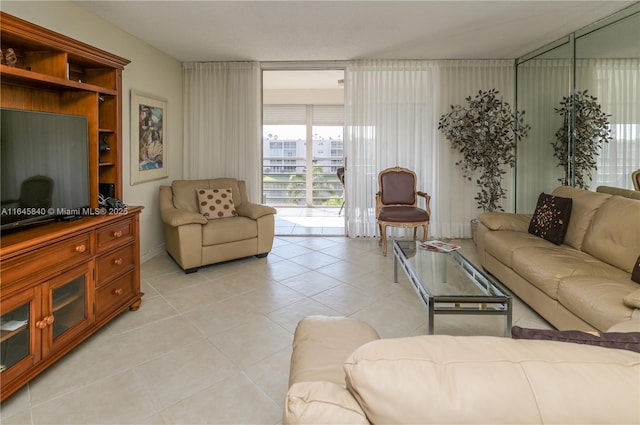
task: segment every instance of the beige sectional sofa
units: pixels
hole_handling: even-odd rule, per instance
[[[276,210],[271,207],[249,202],[245,182],[231,178],[218,178],[197,180],[174,180],[171,186],[160,186],[160,211],[165,233],[165,248],[174,260],[187,272],[194,272],[201,266],[254,255],[259,256],[266,256],[271,250],[274,238],[275,223],[274,216]],[[237,214],[236,216],[219,219],[207,219],[200,211],[197,194],[197,189],[230,189]]]
[[[612,194],[561,186],[554,190],[553,195],[572,199],[572,209],[566,236],[562,245],[557,245],[527,232],[532,214],[484,213],[479,218],[480,222],[477,232],[477,249],[482,266],[555,327],[562,330],[568,329],[605,331],[617,323],[640,318],[640,312],[638,304],[640,285],[631,280],[631,272],[640,253],[640,201]]]
[[[640,423],[640,354],[632,351],[556,341],[532,340],[517,340],[499,337],[430,335],[391,339],[379,339],[375,330],[365,323],[352,318],[318,317],[303,318],[295,331],[288,392],[285,399],[283,424],[489,424],[560,423],[565,424]]]

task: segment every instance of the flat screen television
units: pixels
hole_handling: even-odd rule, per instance
[[[0,170],[1,230],[14,229],[30,224],[53,220],[60,217],[69,217],[81,214],[88,209],[90,203],[88,155],[88,126],[87,117],[81,116],[0,108]]]

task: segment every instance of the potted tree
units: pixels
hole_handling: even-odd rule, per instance
[[[575,186],[587,190],[592,179],[592,171],[597,169],[596,161],[603,144],[611,141],[609,117],[597,102],[597,98],[591,95],[585,90],[563,98],[559,108],[554,108],[557,113],[562,116],[563,125],[555,134],[555,140],[551,143],[554,150],[554,155],[559,161],[558,165],[564,169],[564,176],[558,180],[564,185],[571,185],[571,169],[575,178]]]
[[[506,191],[502,186],[505,164],[511,167],[515,166],[515,144],[529,133],[530,126],[524,123],[524,111],[512,112],[510,105],[498,96],[499,91],[492,89],[487,91],[480,90],[474,98],[470,96],[465,99],[468,104],[464,107],[459,105],[451,106],[451,110],[440,118],[438,127],[451,143],[452,147],[458,150],[463,157],[455,163],[462,167],[464,177],[471,181],[478,170],[480,174],[475,181],[480,189],[475,198],[478,207],[485,211],[504,211],[499,202],[506,197]]]

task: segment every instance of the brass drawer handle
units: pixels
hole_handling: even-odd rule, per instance
[[[118,238],[122,237],[123,233],[121,230],[118,230],[113,232],[113,236],[114,238]]]
[[[114,261],[113,261],[115,265],[122,265],[123,263],[123,259],[121,258],[116,258],[118,259],[114,259]]]
[[[118,295],[122,295],[124,291],[123,290],[122,288],[118,288],[114,290],[114,294],[120,296]]]
[[[75,247],[75,251],[79,253],[82,253],[86,251],[86,245],[82,244],[84,245],[78,245]]]

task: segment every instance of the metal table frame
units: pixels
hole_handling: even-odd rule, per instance
[[[457,251],[446,253],[432,253],[436,255],[446,255],[451,256],[451,260],[461,269],[468,279],[485,293],[485,296],[439,296],[430,294],[423,285],[420,277],[414,269],[399,244],[399,243],[414,243],[416,242],[399,241],[393,240],[393,247],[394,256],[393,265],[393,271],[394,283],[398,282],[397,276],[398,264],[402,267],[416,292],[428,310],[428,334],[434,334],[434,320],[436,314],[487,315],[505,315],[505,336],[509,336],[512,324],[512,297],[504,290],[500,284],[477,268]],[[499,295],[490,295],[491,291]],[[468,304],[475,304],[478,306],[472,306]]]

